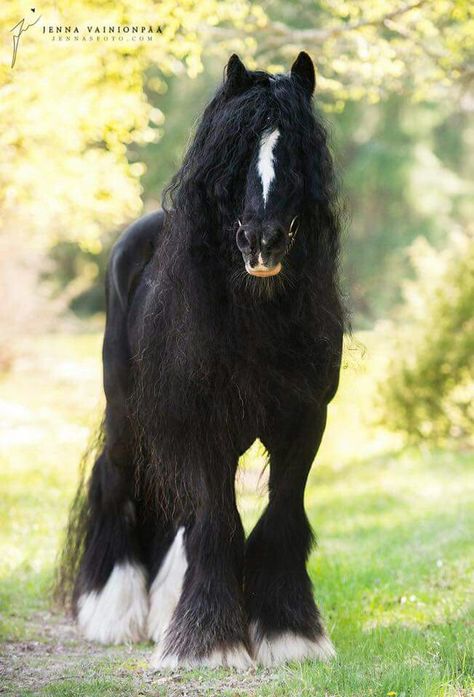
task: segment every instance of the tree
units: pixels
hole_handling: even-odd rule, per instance
[[[199,72],[203,43],[196,29],[202,25],[232,22],[234,27],[254,27],[261,15],[245,0],[238,4],[213,0],[165,0],[156,5],[145,0],[83,0],[41,3],[35,12],[41,12],[41,20],[21,36],[14,68],[10,68],[12,44],[4,43],[0,71],[0,153],[4,161],[0,171],[0,231],[20,226],[29,231],[34,244],[45,246],[59,239],[77,240],[85,248],[98,249],[102,230],[114,228],[140,212],[140,178],[144,170],[141,162],[128,162],[127,147],[132,143],[151,143],[160,137],[163,113],[149,102],[145,87],[151,72],[159,90],[160,76],[187,72],[192,75]],[[160,28],[151,42],[98,40],[86,30],[88,26],[135,24]],[[6,37],[21,19],[18,3],[7,0],[0,7],[0,27]],[[56,32],[56,26],[81,28],[81,41]],[[32,23],[32,9],[24,21]]]
[[[335,106],[341,106],[347,99],[377,101],[394,92],[403,92],[417,99],[440,99],[454,92],[458,97],[466,92],[474,76],[474,7],[468,0],[416,0],[396,4],[391,0],[305,0],[297,3],[276,3],[269,7],[267,21],[255,34],[251,46],[259,62],[285,65],[300,49],[305,48],[314,56],[318,64],[319,88]],[[230,41],[239,34],[232,28],[216,27],[210,30],[214,39]]]
[[[104,233],[116,230],[141,211],[143,163],[128,158],[130,144],[146,144],[160,139],[164,114],[150,102],[149,95],[163,87],[163,76],[182,74],[196,75],[200,71],[203,42],[198,30],[199,26],[229,22],[236,27],[255,28],[262,14],[246,0],[237,4],[215,0],[164,0],[158,4],[142,0],[45,0],[39,7],[23,10],[17,2],[6,0],[0,4],[0,28],[2,36],[11,40],[2,42],[0,72],[0,232],[5,240],[0,246],[0,269],[8,269],[8,279],[17,278],[17,287],[6,281],[2,287],[5,308],[17,307],[22,290],[37,301],[41,295],[31,293],[33,269],[37,278],[45,267],[47,252],[61,242],[96,256],[101,251]],[[160,27],[150,42],[96,40],[94,27],[134,25]],[[30,332],[34,328],[32,317],[45,317],[44,304],[38,309],[30,302],[27,312],[15,314],[15,325]],[[4,345],[12,343],[11,318],[2,315],[0,333]],[[75,293],[91,280],[91,265],[83,264],[84,275],[74,287]],[[10,344],[3,352],[5,362],[10,359],[11,349]],[[80,29],[80,39],[73,38],[74,26]],[[15,64],[11,68],[13,47],[16,51]],[[64,27],[72,27],[67,37]]]

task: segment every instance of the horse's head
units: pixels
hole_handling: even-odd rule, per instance
[[[337,240],[337,225],[331,222],[331,206],[334,199],[333,170],[324,125],[313,108],[312,97],[315,85],[314,67],[310,57],[302,51],[288,73],[273,75],[263,71],[249,71],[235,53],[229,60],[223,83],[205,110],[182,166],[167,191],[173,208],[180,212],[179,233],[187,244],[208,249],[212,246],[233,269],[232,278],[249,281],[247,274],[263,277],[277,276],[282,269],[294,269],[312,257],[322,258],[332,244],[329,239]]]
[[[236,244],[242,255],[246,271],[253,276],[266,277],[276,275],[281,271],[284,258],[293,244],[299,228],[301,215],[307,203],[308,188],[305,146],[312,147],[310,142],[305,143],[311,112],[309,105],[315,84],[315,76],[313,64],[309,56],[302,51],[293,65],[289,74],[272,76],[261,72],[249,72],[237,56],[232,56],[227,67],[227,91],[231,99],[247,101],[246,90],[259,90],[261,94],[260,101],[267,106],[264,123],[255,142],[248,166],[242,212],[237,219]]]

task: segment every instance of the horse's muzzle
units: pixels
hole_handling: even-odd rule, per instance
[[[260,265],[252,267],[248,261],[245,265],[246,271],[251,275],[258,277],[269,277],[274,276],[280,273],[282,266],[279,261],[274,267],[269,267],[264,265]]]
[[[282,268],[281,259],[284,254],[286,246],[286,240],[284,230],[273,225],[267,229],[257,228],[249,226],[245,227],[239,222],[239,226],[236,236],[236,243],[242,255],[246,270],[250,275],[258,277],[269,277],[274,276],[280,273]]]

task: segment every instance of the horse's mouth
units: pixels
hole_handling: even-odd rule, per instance
[[[258,277],[269,277],[274,276],[280,273],[282,267],[280,262],[275,265],[275,266],[270,268],[261,266],[256,267],[252,267],[248,264],[246,264],[246,271],[251,275]]]

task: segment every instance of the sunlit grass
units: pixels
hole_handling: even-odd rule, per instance
[[[180,675],[179,688],[172,684],[144,673],[148,648],[117,649],[104,655],[93,649],[78,654],[73,652],[74,641],[69,638],[61,678],[49,684],[44,674],[35,688],[10,686],[14,695],[154,695],[158,694],[301,695],[364,697],[368,695],[407,697],[472,695],[474,666],[472,594],[474,571],[472,544],[474,527],[473,456],[440,451],[400,451],[400,442],[378,425],[373,405],[377,379],[383,377],[386,349],[381,338],[367,333],[357,339],[366,345],[365,355],[353,341],[346,353],[340,392],[331,408],[327,432],[307,489],[306,506],[320,543],[308,563],[317,598],[338,651],[338,661],[327,666],[310,664],[286,667],[271,673],[260,671],[244,678],[203,671]],[[1,638],[6,642],[37,641],[53,645],[54,639],[35,618],[49,608],[48,594],[55,555],[77,476],[77,464],[91,428],[99,420],[102,403],[99,334],[44,337],[0,383],[0,417],[1,421],[0,578]],[[265,506],[265,456],[257,443],[244,458],[238,484],[240,507],[248,530]],[[41,670],[40,660],[32,650],[25,659],[32,670]]]

